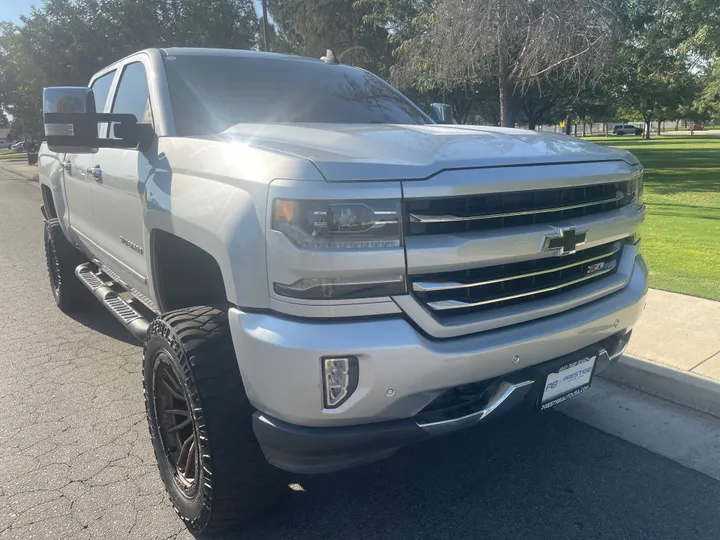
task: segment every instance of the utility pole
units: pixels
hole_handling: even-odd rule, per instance
[[[264,51],[269,52],[269,47],[268,24],[267,0],[262,0],[263,25],[264,47]]]

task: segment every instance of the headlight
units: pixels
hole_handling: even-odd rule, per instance
[[[644,175],[640,173],[631,183],[631,188],[633,192],[633,197],[636,203],[636,207],[639,208],[643,205],[643,191]]]
[[[402,246],[400,201],[394,200],[350,201],[317,201],[276,199],[273,206],[272,228],[283,233],[294,245],[302,249],[352,250],[394,248]]]

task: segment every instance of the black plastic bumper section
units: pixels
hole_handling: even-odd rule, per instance
[[[428,419],[422,414],[414,418],[349,426],[327,428],[298,426],[279,420],[258,411],[253,415],[253,429],[268,462],[280,468],[296,473],[313,474],[337,471],[389,457],[403,446],[478,424],[486,418],[493,419],[510,409],[519,406],[531,407],[539,405],[547,375],[558,370],[561,366],[586,354],[596,354],[601,351],[595,366],[595,375],[603,370],[619,357],[627,344],[630,334],[618,334],[595,345],[569,355],[509,374],[492,382],[474,404],[460,407],[468,414],[454,414],[454,418],[430,424],[441,429],[428,429]],[[441,411],[433,411],[435,416]]]

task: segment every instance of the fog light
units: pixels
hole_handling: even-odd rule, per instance
[[[348,356],[349,357],[327,358],[322,359],[324,391],[324,404],[325,408],[336,408],[346,401],[350,397],[357,387],[358,381],[358,361],[356,357]]]

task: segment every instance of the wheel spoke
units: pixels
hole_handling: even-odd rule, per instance
[[[174,381],[168,378],[162,378],[161,383],[172,396],[179,400],[186,401],[185,397],[181,390],[175,386]]]
[[[191,424],[191,418],[186,419],[180,423],[172,427],[167,430],[168,433],[174,433]]]
[[[167,409],[163,411],[163,414],[168,415],[172,414],[175,415],[187,417],[190,417],[190,412],[186,410],[178,409]]]
[[[187,457],[185,463],[184,471],[184,475],[187,480],[194,479],[195,477],[196,450],[197,446],[194,437],[193,438],[192,443],[188,451]]]

